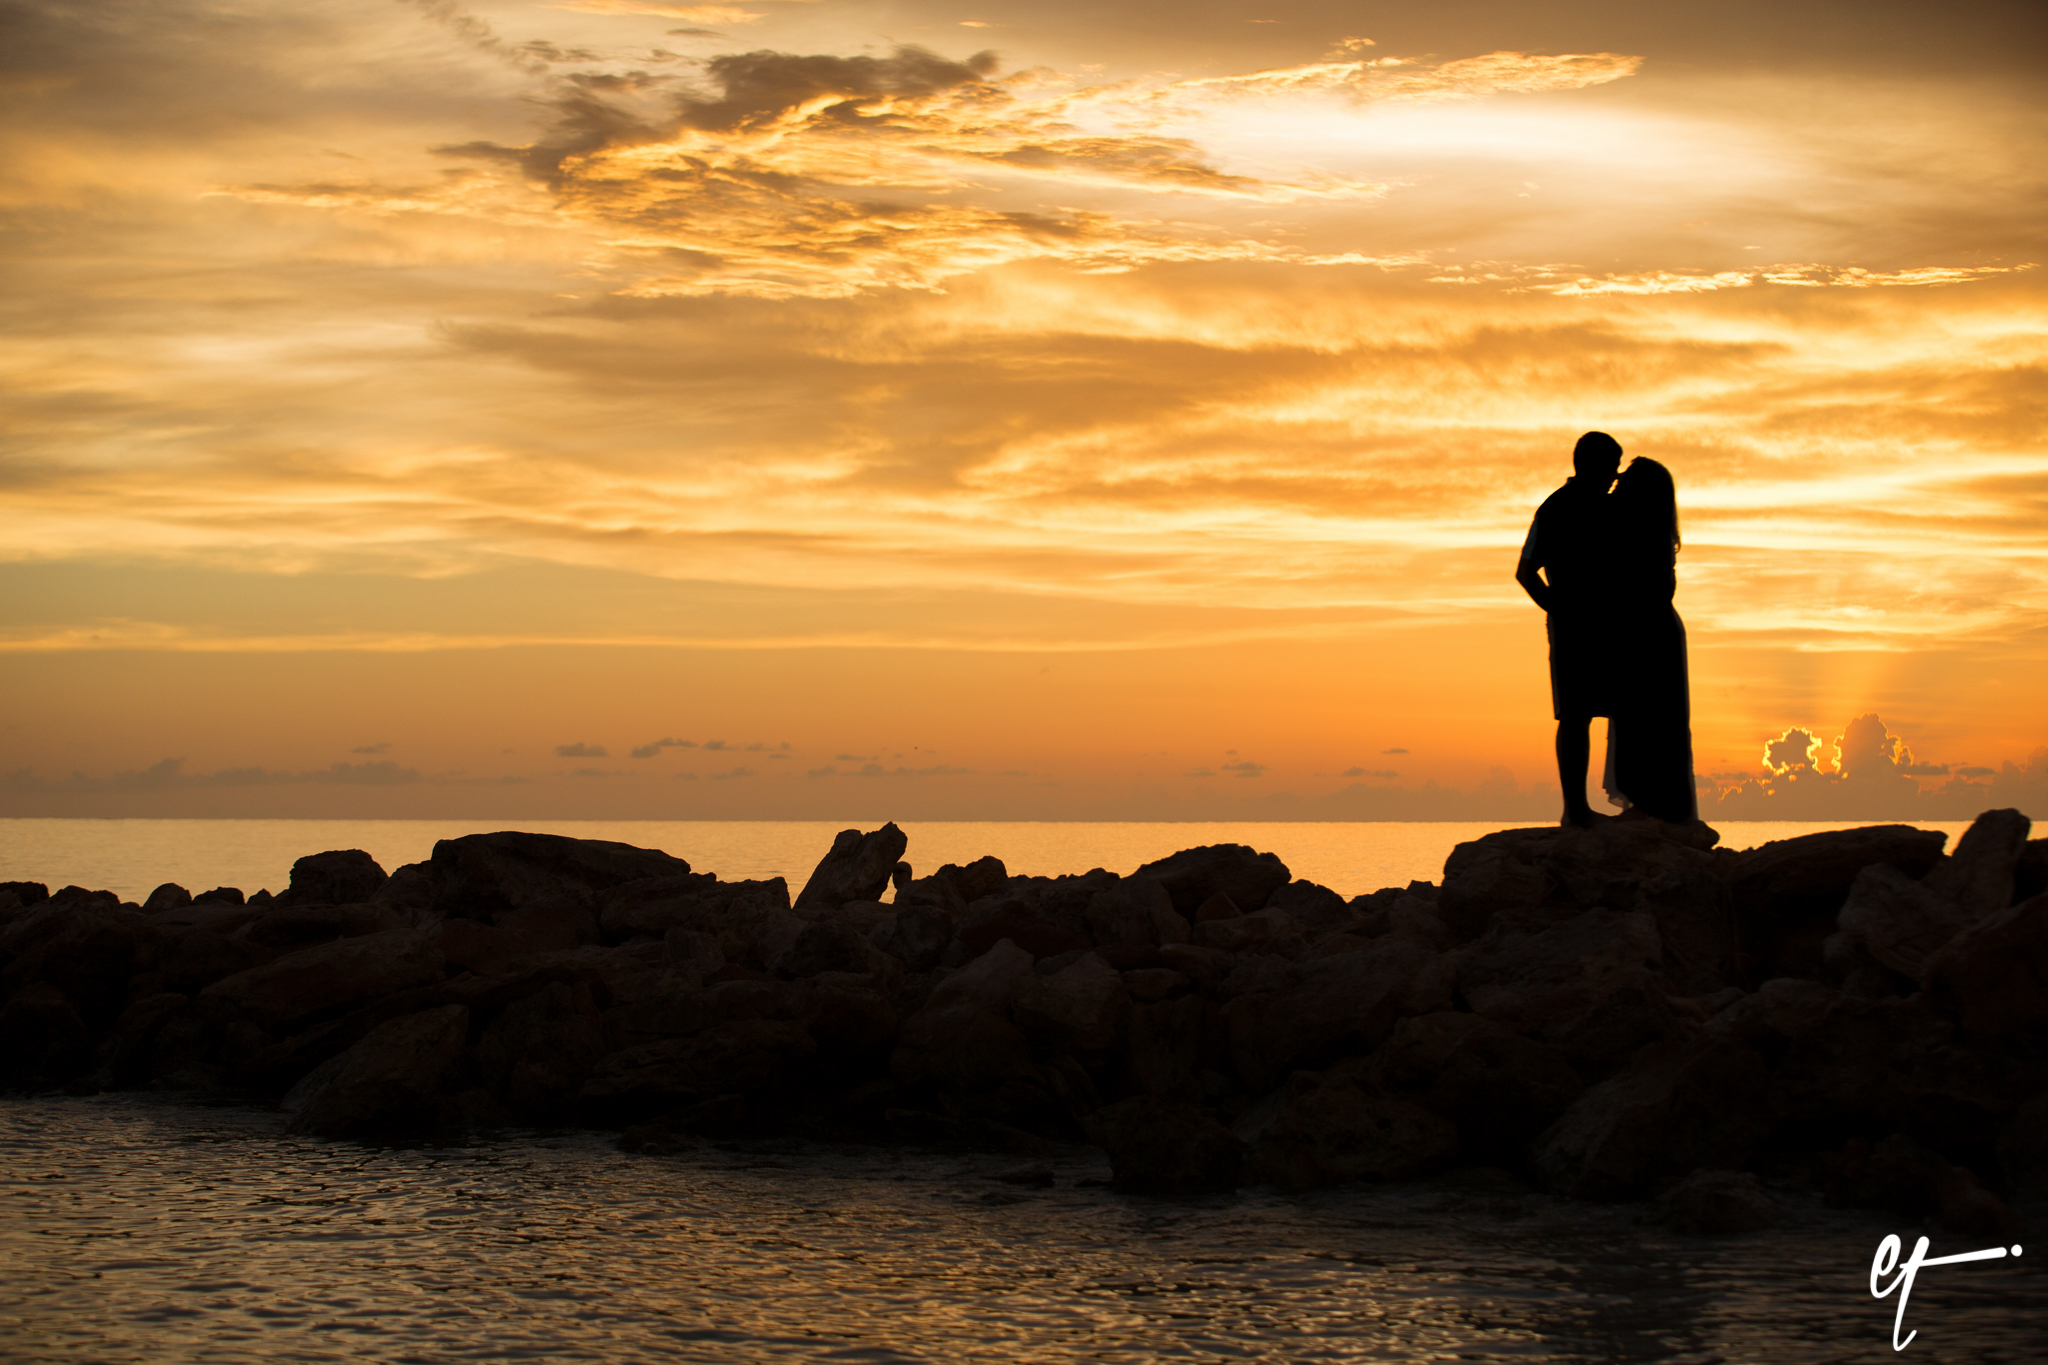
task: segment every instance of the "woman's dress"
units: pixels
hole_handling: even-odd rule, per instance
[[[1630,534],[1621,537],[1621,562],[1615,566],[1614,654],[1620,698],[1610,724],[1611,786],[1642,812],[1676,824],[1698,820],[1691,744],[1687,645],[1684,625],[1674,606],[1676,549],[1663,535]]]

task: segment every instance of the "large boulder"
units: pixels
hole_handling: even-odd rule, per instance
[[[1741,1170],[1697,1170],[1659,1197],[1650,1214],[1652,1220],[1676,1231],[1695,1234],[1736,1234],[1759,1231],[1777,1224],[1783,1212],[1764,1190],[1756,1175]]]
[[[1264,908],[1284,913],[1306,934],[1312,937],[1358,927],[1360,918],[1337,892],[1307,880],[1295,880],[1272,892]]]
[[[467,1038],[469,1013],[461,1004],[450,1004],[388,1020],[311,1074],[286,1097],[285,1107],[293,1112],[291,1131],[326,1135],[389,1136],[446,1130],[451,1122],[450,1106],[439,1091],[461,1054]]]
[[[606,1049],[602,1015],[589,983],[555,980],[509,1004],[485,1030],[478,1046],[478,1070],[505,1115],[524,1122],[560,1122],[570,1117],[577,1097]]]
[[[724,1095],[770,1091],[794,1067],[815,1055],[817,1046],[801,1022],[793,1019],[750,1018],[718,1023],[690,1036],[648,1043],[606,1056],[596,1065],[581,1092],[580,1101],[585,1119],[612,1125],[641,1121]]]
[[[1091,1118],[1090,1133],[1108,1152],[1115,1187],[1126,1192],[1176,1194],[1230,1191],[1241,1181],[1245,1152],[1244,1144],[1207,1112],[1194,1106],[1143,1094],[1104,1108]]]
[[[1999,1035],[2048,1023],[2048,893],[1987,915],[1961,931],[1927,962],[1923,978],[1930,992],[1960,1012],[1964,1029],[1975,1035]]]
[[[1669,990],[1682,994],[1702,994],[1724,986],[1736,975],[1736,942],[1732,907],[1720,873],[1724,856],[1711,851],[1719,835],[1704,825],[1679,826],[1653,820],[1608,820],[1584,830],[1568,828],[1502,831],[1455,849],[1446,864],[1445,882],[1437,901],[1437,913],[1462,940],[1476,938],[1493,925],[1532,930],[1595,909],[1649,915],[1660,941],[1658,972]]]
[[[1870,866],[1885,865],[1913,880],[1925,876],[1939,861],[1947,834],[1901,825],[1882,825],[1849,830],[1827,831],[1765,843],[1733,855],[1727,878],[1740,936],[1743,976],[1750,983],[1782,977],[1818,975],[1822,965],[1822,942],[1830,933],[1859,873]]]
[[[1526,1035],[1553,1038],[1604,998],[1626,986],[1652,987],[1662,947],[1655,920],[1649,913],[1591,909],[1535,932],[1498,924],[1464,956],[1457,979],[1460,992],[1475,1012]]]
[[[303,901],[287,907],[266,909],[235,932],[237,937],[267,948],[286,950],[342,938],[354,937],[405,927],[402,918],[390,908],[372,903],[334,903],[322,901]]]
[[[102,1028],[127,1006],[131,979],[149,970],[168,943],[155,917],[123,905],[109,893],[68,894],[69,888],[16,916],[0,933],[0,991],[11,992],[35,981],[57,986],[90,1028]]]
[[[1917,979],[1934,955],[1975,917],[1957,901],[1924,881],[1913,880],[1888,865],[1873,865],[1860,872],[1838,917],[1843,945],[1831,945],[1830,952],[1839,957],[1844,947],[1860,947],[1886,968]]]
[[[1040,959],[1091,947],[1083,902],[1078,904],[1070,897],[1046,893],[1046,888],[1030,884],[1041,879],[1017,878],[1014,883],[1018,889],[982,899],[972,904],[957,922],[946,960],[960,963],[980,957],[998,942],[1006,941]]]
[[[366,852],[358,849],[329,851],[298,858],[292,866],[289,887],[273,902],[279,906],[344,905],[372,901],[388,881],[387,872]]]
[[[1388,1034],[1399,1017],[1448,1009],[1451,1003],[1451,960],[1410,942],[1385,939],[1361,951],[1293,963],[1286,971],[1282,989],[1249,992],[1230,1001],[1223,1011],[1231,1058],[1239,1075],[1255,1093],[1270,1091],[1298,1069],[1318,1069],[1343,1057],[1369,1054]]]
[[[1658,1177],[1683,1175],[1701,1167],[1744,1168],[1774,1121],[1768,1103],[1768,1071],[1755,1052],[1725,1038],[1705,1037],[1644,1048],[1624,1071],[1586,1091],[1536,1142],[1533,1157],[1537,1171],[1552,1190],[1582,1198],[1622,1199],[1643,1196]]]
[[[1174,911],[1192,922],[1196,909],[1213,896],[1225,895],[1242,911],[1260,910],[1274,892],[1289,883],[1292,874],[1275,854],[1258,852],[1244,845],[1224,844],[1187,849],[1140,867],[1130,875],[1132,879],[1150,879],[1163,885],[1171,899]]]
[[[1250,1147],[1244,1178],[1251,1182],[1299,1189],[1338,1184],[1356,1179],[1385,1180],[1409,1178],[1449,1161],[1458,1152],[1459,1134],[1449,1121],[1410,1100],[1364,1087],[1342,1066],[1326,1073],[1296,1072],[1279,1090],[1243,1114],[1232,1131]]]
[[[954,917],[961,914],[975,901],[1002,892],[1008,883],[1009,875],[1003,863],[993,856],[985,856],[967,865],[945,864],[929,877],[911,880],[898,890],[894,903],[900,908],[912,905],[929,905]]]
[[[2030,819],[2017,810],[2008,808],[1983,812],[1963,835],[1952,855],[1941,863],[1925,878],[1933,890],[1951,900],[1960,908],[1966,921],[1973,921],[2013,903],[2017,868],[2028,841]]]
[[[780,877],[759,881],[722,882],[712,874],[686,874],[636,880],[606,890],[596,897],[597,922],[604,938],[611,943],[637,937],[660,937],[677,928],[716,935],[728,960],[765,965],[802,931],[803,924],[791,911],[786,884]]]
[[[1009,1020],[1010,1005],[1022,983],[1035,977],[1033,954],[1005,939],[938,982],[924,1006],[903,1023],[891,1061],[891,1073],[899,1083],[911,1087],[933,1085],[946,1089],[991,1085],[1029,1070],[1031,1048],[1025,1035]]]
[[[1401,1020],[1374,1059],[1374,1076],[1381,1086],[1408,1094],[1455,1125],[1466,1159],[1476,1164],[1518,1165],[1529,1142],[1586,1089],[1561,1049],[1528,1039],[1481,1015],[1443,1011]]]
[[[1121,974],[1109,966],[1098,953],[1088,952],[1050,976],[1035,972],[1017,980],[1011,1006],[1012,1021],[1046,1053],[1105,1053],[1114,1044],[1131,1005]]]
[[[892,822],[871,833],[853,829],[840,832],[794,902],[797,909],[835,910],[847,901],[879,901],[907,847],[907,836]]]
[[[200,999],[238,1008],[266,1027],[286,1025],[330,1010],[431,982],[440,976],[445,961],[430,931],[398,929],[306,948],[214,982],[202,991]]]
[[[94,1060],[93,1033],[64,991],[54,983],[35,981],[14,990],[0,1006],[0,1036],[7,1044],[0,1052],[0,1086],[33,1088],[64,1083],[86,1071]]]
[[[562,898],[584,901],[609,888],[649,878],[681,876],[690,872],[689,863],[661,852],[612,841],[586,840],[544,834],[504,831],[437,841],[428,864],[433,909],[439,914],[490,921],[535,901]]]
[[[1084,911],[1086,931],[1096,947],[1147,946],[1189,942],[1191,937],[1189,922],[1174,909],[1171,897],[1160,882],[1144,878],[1122,879],[1091,896]]]

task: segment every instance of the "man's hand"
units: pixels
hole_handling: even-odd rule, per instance
[[[1517,568],[1516,579],[1536,604],[1547,613],[1549,609],[1550,586],[1544,581],[1537,566],[1525,564]]]

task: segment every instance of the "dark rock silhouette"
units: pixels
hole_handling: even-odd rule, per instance
[[[1173,1193],[1256,1182],[1296,1188],[1484,1165],[1587,1199],[1663,1198],[1653,1215],[1680,1230],[1765,1227],[1772,1201],[1743,1171],[1780,1181],[1803,1173],[1831,1199],[1997,1230],[2048,1191],[2048,902],[2025,817],[1993,810],[1945,857],[1942,835],[1892,825],[1803,837],[1730,854],[1706,828],[1641,821],[1498,832],[1455,849],[1443,879],[1345,900],[1240,845],[1186,850],[1125,875],[1013,876],[993,857],[912,879],[900,830],[840,836],[794,905],[782,880],[727,882],[657,850],[509,832],[452,840],[377,885],[357,853],[314,855],[277,900],[159,889],[147,910],[103,891],[15,882],[0,890],[0,1083],[21,1089],[151,1087],[284,1102],[300,1132],[435,1140],[496,1123],[628,1125],[630,1150],[665,1151],[703,1136],[763,1133],[1033,1150],[1084,1139],[1107,1146],[1120,1188]]]

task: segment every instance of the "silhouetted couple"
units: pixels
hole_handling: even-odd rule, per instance
[[[1611,435],[1589,431],[1575,445],[1573,476],[1537,509],[1515,577],[1547,615],[1558,768],[1565,801],[1564,823],[1584,828],[1597,819],[1585,796],[1591,719],[1609,718],[1606,783],[1610,796],[1627,809],[1677,823],[1697,820],[1690,736],[1686,636],[1673,602],[1679,535],[1674,483],[1665,466],[1640,456],[1617,478],[1623,451]]]

